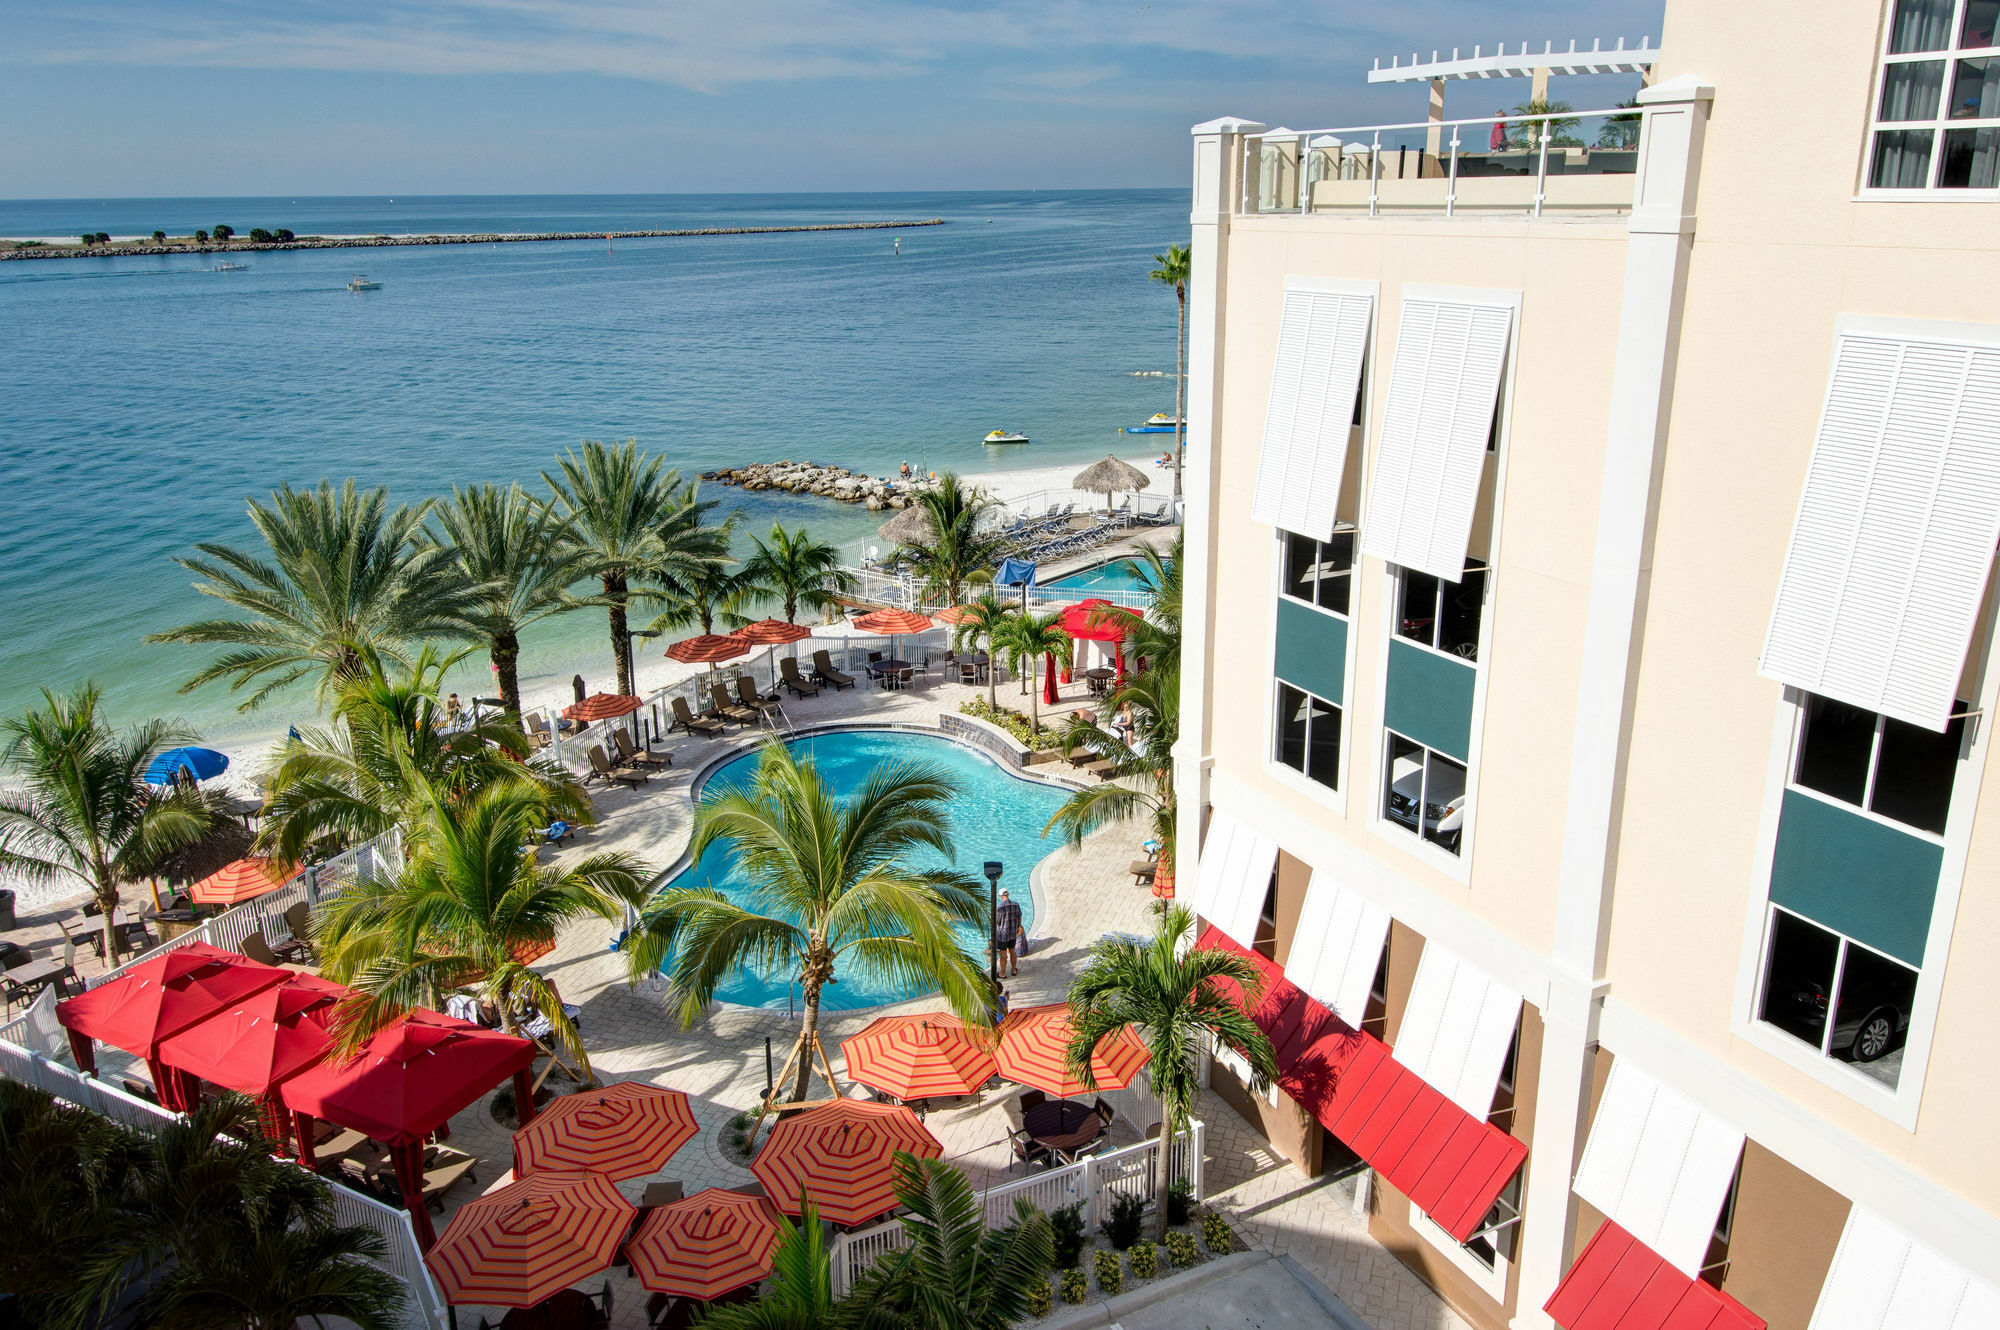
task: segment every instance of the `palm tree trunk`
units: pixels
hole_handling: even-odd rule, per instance
[[[1185,354],[1186,290],[1184,285],[1176,285],[1179,310],[1177,334],[1176,441],[1174,467],[1174,499],[1179,500],[1182,496],[1182,471],[1185,447]]]
[[[605,573],[602,577],[603,592],[609,600],[608,614],[618,694],[630,696],[633,692],[630,650],[631,642],[628,630],[625,593],[627,589],[624,574],[620,573]]]
[[[507,721],[517,727],[521,725],[518,671],[519,645],[518,635],[510,631],[495,635],[491,644],[490,657],[494,667],[498,691]]]
[[[1031,668],[1029,673],[1036,676],[1034,683],[1030,690],[1031,706],[1031,733],[1039,733],[1039,702],[1042,690],[1038,670],[1046,664],[1038,658],[1031,658]]]
[[[791,1102],[798,1103],[807,1099],[813,1067],[814,1048],[820,1005],[821,986],[817,981],[809,980],[806,985],[804,1011],[799,1039],[798,1062]]]
[[[98,886],[94,887],[94,894],[101,913],[105,961],[107,970],[117,965],[117,931],[114,924],[114,914],[119,906],[119,894],[115,884],[107,886],[101,884],[109,880],[105,877],[100,877]]]
[[[1168,1229],[1168,1205],[1173,1183],[1172,1156],[1174,1139],[1182,1127],[1185,1115],[1166,1110],[1155,1165],[1156,1214],[1154,1240],[1163,1245]]]
[[[997,716],[997,674],[999,663],[997,649],[990,632],[987,637],[987,643],[989,686],[989,707]]]

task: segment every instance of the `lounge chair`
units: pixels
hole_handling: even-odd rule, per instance
[[[818,649],[813,654],[814,666],[813,679],[830,684],[836,688],[852,688],[855,683],[854,678],[836,669],[832,666],[828,652],[824,649]]]
[[[476,1167],[479,1161],[476,1156],[445,1147],[436,1147],[430,1161],[426,1164],[423,1176],[422,1195],[425,1202],[435,1208],[442,1210],[444,1193],[459,1181],[469,1177],[474,1183],[478,1182]]]
[[[646,783],[649,778],[643,773],[613,766],[609,761],[601,745],[592,745],[588,753],[593,775],[606,781],[633,787]]]
[[[611,739],[620,756],[620,765],[634,769],[643,768],[663,769],[672,765],[671,754],[657,753],[636,744],[627,731],[621,729],[612,731]]]
[[[714,712],[727,719],[745,725],[756,723],[761,713],[755,708],[741,706],[732,700],[721,684],[710,684],[709,690]]]
[[[671,709],[675,718],[672,728],[680,728],[689,733],[712,737],[721,733],[727,728],[721,719],[707,715],[699,716],[694,715],[685,699],[676,697],[671,700]]]
[[[273,945],[272,949],[284,963],[310,963],[313,959],[313,951],[310,942],[310,904],[301,901],[288,908],[283,915],[289,934],[287,941]]]
[[[273,952],[261,929],[257,929],[245,936],[239,944],[239,952],[251,960],[268,966],[277,967],[284,966],[285,962]]]
[[[547,747],[551,742],[551,732],[547,719],[537,713],[527,718],[525,732],[537,749]]]
[[[820,687],[799,675],[797,659],[793,657],[784,657],[779,662],[781,681],[784,687],[789,688],[797,698],[817,697]]]
[[[769,698],[763,697],[753,681],[748,676],[740,676],[736,684],[736,696],[743,706],[756,709],[766,715],[781,710],[781,704],[775,695]]]

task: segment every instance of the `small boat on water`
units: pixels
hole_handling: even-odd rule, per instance
[[[1181,424],[1179,419],[1163,411],[1155,414],[1140,425],[1123,427],[1121,431],[1130,434],[1171,433],[1175,432]]]
[[[1028,444],[1031,440],[1025,435],[996,428],[983,438],[982,443],[989,445],[1014,444]]]
[[[240,264],[225,259],[213,266],[212,271],[219,272],[232,272],[248,270],[249,265]]]
[[[347,285],[348,291],[357,292],[381,289],[382,284],[378,281],[372,280],[363,275],[356,274]]]

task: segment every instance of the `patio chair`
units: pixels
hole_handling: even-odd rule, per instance
[[[274,953],[260,928],[246,935],[238,945],[239,953],[254,961],[268,966],[279,967],[285,963]]]
[[[551,733],[547,720],[542,716],[538,714],[527,717],[525,731],[536,749],[547,747],[551,742]]]
[[[1111,1127],[1116,1115],[1116,1109],[1105,1099],[1099,1096],[1095,1101],[1093,1108],[1094,1113],[1104,1125],[1107,1130]]]
[[[1070,1151],[1057,1151],[1053,1152],[1067,1164],[1073,1164],[1102,1153],[1109,1146],[1109,1138],[1105,1135],[1100,1135]]]
[[[1023,1129],[1009,1132],[1009,1140],[1014,1160],[1029,1168],[1038,1165],[1045,1167],[1051,1166],[1053,1152],[1039,1142]]]
[[[622,729],[612,731],[612,741],[619,753],[621,765],[636,768],[666,768],[672,765],[671,754],[656,753],[635,743],[628,732]]]
[[[674,1203],[684,1199],[684,1185],[679,1179],[647,1183],[642,1196],[641,1205],[647,1207],[655,1207]]]
[[[737,679],[736,690],[736,697],[744,707],[753,708],[766,715],[781,709],[781,705],[775,694],[770,698],[763,697],[754,682],[747,676],[742,676]]]
[[[1158,866],[1156,861],[1144,859],[1130,861],[1127,871],[1133,875],[1137,886],[1146,886],[1155,878]]]
[[[879,651],[869,651],[867,654],[867,662],[870,664],[878,663],[886,658],[884,653]]]
[[[459,1181],[468,1178],[475,1184],[479,1183],[476,1168],[479,1161],[476,1156],[445,1147],[438,1147],[428,1156],[423,1176],[423,1200],[432,1208],[442,1211],[444,1194]]]
[[[743,706],[732,700],[721,684],[710,684],[709,691],[714,712],[738,724],[747,725],[756,723],[761,713],[758,709]]]
[[[833,685],[836,689],[854,687],[855,679],[833,667],[827,649],[817,649],[813,654],[814,668],[813,679]]]
[[[820,690],[818,685],[799,675],[797,659],[793,657],[784,657],[779,662],[782,686],[791,690],[796,697],[803,699],[817,696]]]
[[[146,1083],[132,1078],[121,1078],[121,1087],[125,1093],[135,1098],[156,1104],[158,1100],[157,1094],[152,1086]]]
[[[675,719],[669,729],[680,728],[691,734],[699,734],[705,737],[713,737],[723,732],[727,726],[721,719],[706,715],[698,716],[694,715],[685,699],[676,697],[671,700],[671,709]]]
[[[1018,1098],[1019,1107],[1024,1114],[1029,1111],[1047,1101],[1048,1095],[1040,1090],[1026,1089]]]
[[[592,745],[587,753],[592,770],[591,774],[607,783],[615,783],[633,787],[646,783],[649,779],[644,773],[622,767],[614,767],[608,759],[601,745]]]

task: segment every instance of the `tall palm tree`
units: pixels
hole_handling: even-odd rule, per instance
[[[504,1029],[517,1034],[531,1005],[549,1018],[553,1039],[587,1080],[589,1058],[555,987],[520,958],[553,941],[560,925],[589,915],[615,922],[642,902],[649,871],[633,856],[621,853],[594,854],[562,868],[537,865],[530,840],[545,815],[542,793],[524,780],[489,785],[467,798],[454,798],[433,786],[425,789],[411,829],[411,848],[404,871],[393,880],[363,882],[321,906],[313,925],[327,976],[356,990],[342,1007],[344,1042],[355,1046],[390,1020],[418,1006],[440,1010],[447,993],[468,988],[498,1008]]]
[[[830,1254],[826,1233],[810,1200],[803,1203],[801,1216],[796,1223],[781,1213],[776,1218],[782,1236],[774,1252],[772,1269],[761,1282],[756,1302],[716,1305],[698,1322],[703,1330],[843,1330],[854,1323],[850,1307],[833,1295]]]
[[[1149,666],[1179,666],[1181,652],[1182,597],[1185,533],[1177,535],[1169,550],[1163,552],[1156,547],[1142,546],[1133,555],[1120,561],[1120,568],[1133,579],[1146,600],[1145,613],[1140,621],[1121,614],[1116,620],[1125,633],[1124,649],[1129,658],[1145,660]]]
[[[704,521],[715,504],[699,500],[696,482],[682,482],[678,472],[665,469],[665,458],[640,451],[634,439],[614,447],[588,440],[558,458],[556,473],[541,473],[554,495],[556,511],[568,523],[569,539],[582,553],[589,570],[599,577],[607,613],[619,693],[631,696],[635,691],[628,609],[633,598],[632,583],[654,573],[684,571],[689,562],[720,558],[714,531]]]
[[[0,1081],[0,1221],[9,1241],[0,1244],[0,1286],[14,1294],[25,1325],[58,1325],[57,1307],[75,1296],[89,1255],[120,1235],[124,1197],[131,1172],[140,1164],[144,1148],[142,1138],[101,1115],[55,1099],[47,1092],[15,1080]]]
[[[648,626],[650,631],[668,631],[698,626],[703,634],[714,634],[719,627],[728,630],[751,622],[746,610],[763,588],[748,568],[731,568],[720,562],[704,562],[680,572],[666,574],[646,588],[645,597],[661,607]]]
[[[1002,626],[998,643],[1008,654],[1012,666],[1030,686],[1032,730],[1039,732],[1040,687],[1035,686],[1037,675],[1047,657],[1057,665],[1065,665],[1071,660],[1074,642],[1060,626],[1060,614],[1052,612],[1044,615],[1020,614],[1010,616]]]
[[[588,555],[569,539],[569,525],[550,505],[530,497],[517,482],[505,488],[488,484],[453,490],[450,502],[439,502],[434,511],[439,530],[430,543],[451,551],[465,580],[474,586],[465,617],[487,641],[504,713],[516,725],[520,715],[519,664],[521,630],[535,622],[590,602],[573,596],[570,588],[590,571]]]
[[[979,531],[980,517],[995,505],[993,498],[948,470],[931,485],[916,492],[916,503],[929,520],[928,538],[902,544],[906,562],[921,582],[926,595],[950,605],[959,603],[965,586],[974,573],[991,568],[1005,552],[1008,540],[997,533]]]
[[[263,555],[208,541],[196,545],[197,555],[175,561],[202,579],[194,584],[196,591],[221,600],[249,617],[207,619],[148,636],[147,641],[233,646],[183,685],[183,692],[225,678],[232,689],[253,688],[240,709],[249,710],[286,685],[313,677],[322,701],[359,668],[361,647],[394,657],[407,645],[429,639],[465,639],[474,633],[465,616],[470,592],[450,551],[426,545],[421,532],[431,501],[390,509],[386,488],[359,491],[351,479],[337,490],[327,480],[308,492],[283,486],[273,491],[269,503],[249,502],[249,517],[269,549]]]
[[[1189,245],[1175,244],[1165,253],[1152,256],[1157,266],[1148,274],[1152,281],[1171,287],[1176,294],[1178,306],[1176,400],[1176,441],[1174,453],[1174,499],[1182,496],[1182,468],[1185,445],[1185,383],[1187,295],[1191,274],[1191,253]]]
[[[987,651],[997,666],[998,644],[1007,624],[1016,616],[1017,608],[989,590],[965,604],[963,613],[954,630],[954,647],[959,650],[984,640]],[[989,667],[989,706],[997,710],[997,668]]]
[[[211,825],[210,809],[199,792],[180,787],[156,788],[145,783],[145,772],[158,755],[195,737],[175,725],[155,719],[120,735],[101,714],[99,690],[88,684],[68,697],[43,690],[43,706],[0,723],[0,761],[15,772],[15,788],[0,792],[0,872],[34,886],[86,886],[101,912],[106,961],[115,961],[117,936],[112,921],[119,904],[121,885],[145,875],[162,857],[199,839]]]
[[[595,820],[591,802],[573,775],[555,761],[530,760],[528,739],[509,721],[494,718],[445,730],[438,698],[442,678],[460,656],[442,656],[427,645],[406,668],[393,669],[372,651],[363,651],[360,675],[344,683],[337,697],[331,729],[310,728],[281,745],[257,846],[286,863],[302,862],[316,846],[353,844],[409,824],[433,789],[461,799],[497,782],[525,782],[540,793],[545,821],[558,818],[585,826]]]
[[[1164,1124],[1156,1174],[1156,1237],[1165,1238],[1168,1193],[1173,1183],[1168,1144],[1188,1126],[1201,1091],[1199,1072],[1204,1055],[1217,1040],[1243,1052],[1259,1089],[1277,1074],[1271,1043],[1246,1013],[1258,998],[1262,975],[1246,957],[1217,949],[1189,950],[1183,946],[1193,928],[1193,914],[1178,904],[1165,911],[1150,942],[1141,943],[1106,937],[1093,944],[1087,964],[1072,982],[1068,994],[1072,1035],[1068,1050],[1068,1069],[1090,1090],[1096,1089],[1090,1061],[1099,1044],[1122,1030],[1132,1029],[1152,1052],[1147,1068],[1153,1094],[1161,1104]],[[1218,988],[1218,980],[1237,984],[1245,996],[1240,1004]]]
[[[1110,692],[1097,709],[1099,716],[1114,716],[1129,706],[1131,730],[1122,734],[1103,720],[1070,719],[1062,729],[1060,751],[1070,760],[1085,752],[1114,764],[1098,783],[1072,792],[1044,827],[1044,834],[1060,833],[1068,843],[1078,847],[1089,833],[1110,824],[1145,815],[1165,863],[1174,863],[1176,808],[1172,751],[1178,736],[1178,667],[1157,667],[1128,675],[1126,682]]]
[[[886,1255],[859,1280],[849,1299],[858,1320],[899,1330],[1006,1330],[1034,1314],[1027,1294],[1032,1283],[1046,1280],[1055,1258],[1051,1219],[1025,1198],[1016,1197],[1014,1223],[988,1230],[981,1205],[964,1173],[945,1161],[920,1159],[900,1151],[894,1155],[894,1188],[904,1210],[899,1219],[910,1241],[903,1249]]]
[[[793,1100],[807,1096],[822,991],[841,963],[893,983],[938,987],[955,1013],[971,1022],[989,1020],[989,992],[980,966],[960,945],[953,925],[984,926],[987,907],[968,876],[947,870],[914,870],[907,860],[925,850],[950,858],[949,804],[959,791],[942,769],[904,761],[880,764],[854,795],[842,798],[824,782],[811,760],[774,741],[767,743],[746,787],[707,792],[697,810],[691,857],[725,842],[737,853],[737,871],[753,888],[746,904],[736,904],[714,889],[685,887],[665,891],[648,902],[625,950],[633,983],[667,967],[670,1000],[689,1026],[705,1011],[719,985],[740,966],[795,969],[804,997]]]
[[[804,527],[789,533],[781,523],[774,523],[767,538],[750,537],[754,552],[746,562],[746,570],[765,593],[781,598],[786,623],[795,623],[800,607],[822,613],[839,606],[841,596],[853,593],[857,580],[842,567],[838,550],[834,545],[812,540]]]

